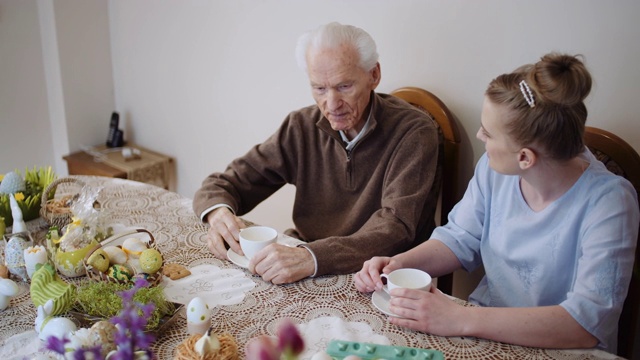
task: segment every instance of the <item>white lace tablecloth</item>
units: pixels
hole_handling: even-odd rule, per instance
[[[325,349],[328,342],[333,339],[433,349],[443,352],[445,359],[609,359],[617,357],[599,350],[560,350],[519,347],[475,338],[445,337],[434,336],[398,327],[389,323],[386,316],[373,306],[370,294],[362,294],[355,289],[351,275],[329,276],[303,280],[294,284],[278,286],[267,283],[247,270],[227,261],[214,258],[206,248],[206,228],[192,212],[192,200],[158,187],[128,180],[81,176],[89,184],[103,188],[99,199],[106,216],[110,217],[113,223],[129,227],[142,227],[153,234],[166,261],[179,263],[191,269],[192,275],[179,281],[163,280],[166,295],[175,302],[188,303],[195,295],[205,299],[212,309],[212,324],[214,333],[228,333],[236,338],[244,359],[244,347],[249,340],[260,335],[274,335],[281,320],[287,317],[297,324],[305,340],[306,349],[301,358],[308,359],[317,352]],[[28,283],[19,283],[21,292],[0,315],[0,359],[21,359],[25,354],[36,352],[41,345],[33,330],[36,312],[29,295]],[[173,325],[157,339],[152,348],[159,359],[172,359],[175,347],[189,336],[186,331],[186,317],[183,310]],[[38,237],[44,236],[43,222],[30,224]]]

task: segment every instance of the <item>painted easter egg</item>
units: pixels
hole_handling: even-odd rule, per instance
[[[195,297],[188,303],[186,311],[187,321],[187,333],[192,335],[195,334],[205,334],[211,325],[211,313],[209,307],[203,299],[199,297]]]
[[[116,336],[117,330],[116,326],[107,320],[103,320],[97,322],[90,327],[92,337],[94,341],[94,343],[101,344],[101,351],[104,357],[111,351],[116,350],[115,338]]]
[[[201,297],[195,297],[188,303],[187,310],[187,320],[193,322],[197,323],[205,321],[210,315],[210,311],[208,306]]]
[[[128,282],[132,279],[132,275],[130,271],[126,266],[118,264],[115,264],[108,268],[107,276],[120,282]]]
[[[163,259],[161,254],[158,250],[154,249],[148,249],[143,251],[140,255],[139,262],[141,268],[144,273],[153,274],[157,272],[162,266]]]
[[[26,281],[28,277],[26,267],[25,265],[24,252],[31,244],[21,236],[12,236],[5,246],[5,262],[10,273],[19,277]]]

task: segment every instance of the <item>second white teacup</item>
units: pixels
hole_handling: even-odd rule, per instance
[[[387,280],[387,285],[385,285],[383,289],[388,293],[395,288],[401,288],[416,289],[425,291],[429,291],[432,283],[432,279],[430,275],[422,270],[410,268],[404,268],[395,270],[388,274],[379,275]]]
[[[266,226],[253,226],[247,228],[241,229],[239,237],[240,239],[240,245],[242,250],[247,258],[250,259],[257,253],[265,247],[272,243],[276,242],[278,234],[277,230]]]

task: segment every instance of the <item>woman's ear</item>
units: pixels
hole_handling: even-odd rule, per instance
[[[537,156],[535,152],[531,149],[529,148],[522,148],[518,153],[518,158],[519,166],[521,170],[525,170],[531,168],[537,161]]]

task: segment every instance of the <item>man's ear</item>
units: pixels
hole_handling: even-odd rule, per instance
[[[519,166],[521,170],[525,170],[530,168],[537,163],[537,156],[536,154],[532,149],[528,148],[522,148],[518,153],[518,158]]]
[[[372,90],[375,90],[379,84],[381,80],[381,68],[379,63],[376,63],[376,66],[370,71],[371,79],[371,84]]]

